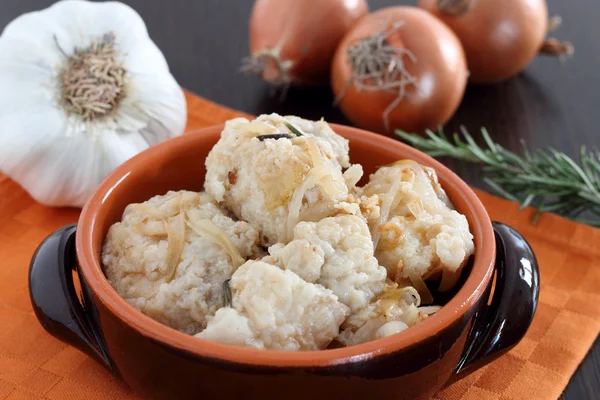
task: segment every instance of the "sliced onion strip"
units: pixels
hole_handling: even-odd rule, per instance
[[[406,273],[411,282],[414,287],[418,292],[421,298],[421,304],[431,304],[433,301],[433,297],[430,291],[426,285],[423,279],[417,274],[411,271],[407,270]]]
[[[373,242],[375,250],[377,248],[381,233],[379,229],[381,225],[387,222],[393,204],[398,194],[399,189],[402,182],[401,179],[398,179],[393,182],[388,191],[382,198],[382,204],[380,210],[380,215],[376,222],[373,225],[371,232]]]
[[[333,201],[327,201],[325,202],[321,202],[301,212],[299,216],[299,220],[302,221],[317,222],[331,215],[336,211],[335,204]]]
[[[306,142],[307,146],[308,153],[314,168],[324,168],[325,166],[321,153],[316,143],[316,139],[312,138],[307,138]]]
[[[186,212],[187,219],[186,223],[188,227],[198,235],[218,245],[224,249],[228,255],[232,263],[234,271],[245,262],[235,245],[227,235],[209,219],[199,219],[190,212]]]
[[[425,306],[421,307],[418,307],[418,312],[421,314],[425,315],[429,315],[433,314],[437,312],[441,309],[441,306]]]
[[[181,213],[174,217],[170,221],[164,220],[164,227],[167,233],[168,247],[168,252],[166,260],[166,281],[171,282],[176,274],[185,242],[185,217],[183,213]]]
[[[295,189],[289,204],[287,223],[287,237],[289,242],[293,237],[293,230],[299,220],[299,215],[302,204],[302,201],[307,191],[316,185],[319,180],[325,176],[326,172],[313,167],[308,173],[300,185]]]

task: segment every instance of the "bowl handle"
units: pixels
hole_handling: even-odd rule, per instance
[[[82,301],[78,298],[73,279],[73,274],[79,275],[75,249],[75,242],[76,224],[65,226],[52,233],[41,243],[32,257],[29,273],[29,287],[30,299],[37,318],[46,331],[58,339],[79,349],[92,357],[112,372],[115,371],[104,342],[97,321],[91,300],[82,280]]]
[[[495,265],[496,273],[496,282],[490,303],[483,306],[475,315],[467,341],[467,345],[456,371],[455,380],[490,362],[509,351],[513,347],[523,338],[531,323],[537,306],[539,291],[539,274],[537,260],[530,245],[520,233],[505,224],[494,222],[493,227],[495,235],[497,253]]]

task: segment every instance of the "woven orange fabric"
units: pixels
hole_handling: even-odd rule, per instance
[[[441,392],[437,397],[444,400],[465,399],[553,399],[558,397],[600,331],[600,231],[551,215],[543,215],[537,226],[530,225],[533,210],[518,212],[516,204],[478,191],[493,219],[510,224],[526,236],[537,254],[541,271],[541,290],[539,307],[532,326],[523,341],[508,354]],[[35,318],[29,301],[27,283],[29,261],[36,247],[47,235],[60,226],[77,221],[79,210],[47,208],[36,203],[13,181],[0,174],[0,300],[0,399],[87,399],[138,399],[126,386],[85,355],[53,338],[44,331]],[[188,131],[217,123],[242,114],[187,94],[189,112]]]

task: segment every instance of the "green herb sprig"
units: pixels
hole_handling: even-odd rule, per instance
[[[496,194],[521,204],[520,210],[532,205],[539,210],[533,222],[536,222],[540,212],[552,212],[576,221],[596,227],[600,227],[600,154],[599,150],[589,151],[582,146],[578,163],[563,153],[551,148],[529,151],[524,145],[521,156],[493,142],[485,128],[480,129],[486,145],[481,148],[465,128],[461,126],[461,134],[455,133],[450,139],[441,129],[436,133],[427,130],[426,137],[397,130],[396,134],[413,146],[434,157],[445,156],[465,161],[484,165],[483,169],[488,175],[483,179]]]

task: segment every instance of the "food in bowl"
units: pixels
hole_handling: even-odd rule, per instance
[[[387,273],[374,256],[374,249],[367,223],[360,217],[356,215],[339,214],[333,217],[325,218],[317,222],[300,222],[295,226],[293,240],[286,245],[279,243],[268,248],[270,255],[264,259],[284,269],[292,271],[307,281],[317,283],[333,291],[342,303],[348,306],[354,312],[366,306],[373,298],[384,291]]]
[[[267,262],[250,260],[235,271],[229,284],[233,297],[230,306],[219,309],[214,317],[210,320],[206,329],[196,336],[218,342],[255,348],[292,351],[297,350],[318,350],[324,348],[338,336],[339,327],[349,314],[348,307],[341,303],[332,291],[320,285],[307,282],[291,271],[281,269]]]
[[[260,231],[262,244],[266,246],[289,241],[297,221],[309,219],[317,220],[335,213],[335,206],[345,201],[348,195],[348,189],[341,169],[350,167],[348,141],[335,133],[325,121],[312,122],[295,117],[285,118],[274,114],[260,116],[254,121],[238,118],[227,122],[218,142],[213,148],[206,160],[207,173],[204,185],[207,192],[240,219],[246,221]],[[349,174],[355,172],[357,168],[349,168]]]
[[[232,220],[207,194],[181,191],[154,197],[141,204],[130,204],[124,211],[122,221],[111,226],[104,243],[102,258],[105,274],[109,282],[126,301],[148,316],[173,328],[189,334],[196,334],[206,327],[207,318],[213,315],[222,304],[223,282],[231,277],[232,272],[247,259],[261,256],[262,251],[258,245],[258,232],[246,222]]]
[[[326,349],[331,346],[349,346],[398,333],[426,318],[440,307],[426,305],[434,300],[423,280],[440,279],[444,290],[453,285],[463,266],[474,251],[473,239],[465,217],[455,211],[437,180],[435,171],[409,160],[380,168],[365,187],[356,186],[362,176],[362,168],[349,162],[348,141],[335,133],[324,120],[315,122],[273,114],[261,116],[252,121],[240,117],[227,122],[219,140],[206,159],[205,193],[173,192],[127,207],[122,220],[111,227],[104,243],[102,257],[105,275],[118,293],[141,312],[173,328],[200,338],[239,346],[290,351]]]
[[[454,210],[433,169],[422,166],[411,160],[401,160],[391,165],[382,167],[370,176],[369,182],[360,190],[365,195],[378,197],[381,201],[380,217],[370,224],[373,241],[376,248],[376,257],[397,283],[403,278],[407,278],[420,287],[424,286],[422,279],[441,277],[440,291],[448,290],[454,286],[467,259],[474,251],[473,237],[470,231],[466,217]]]

